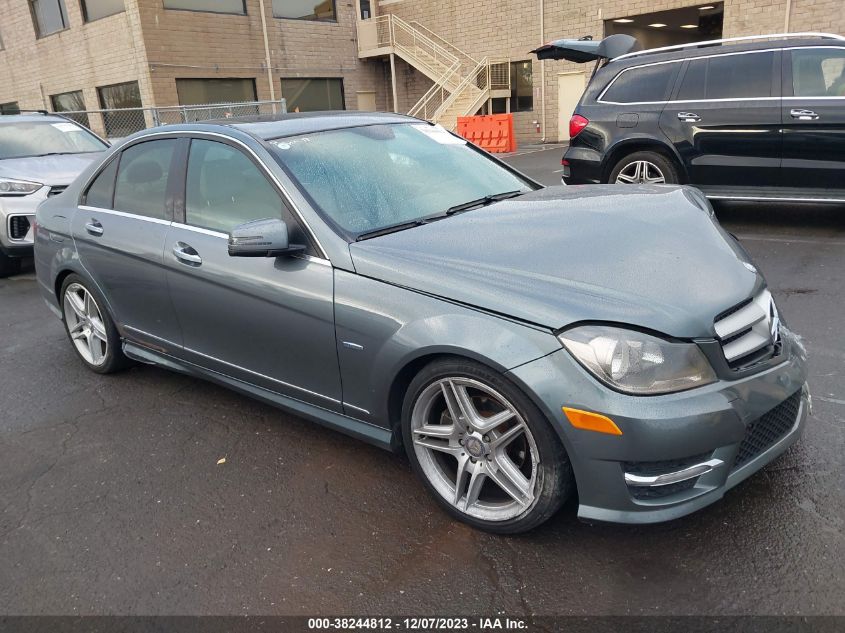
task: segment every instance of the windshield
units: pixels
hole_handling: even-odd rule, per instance
[[[89,131],[70,121],[26,121],[24,122],[0,122],[0,160],[5,159],[40,156],[52,154],[69,154],[103,151],[108,147]]]
[[[290,173],[301,189],[346,236],[353,238],[389,227],[411,223],[444,214],[452,208],[471,201],[506,192],[526,192],[534,189],[532,185],[441,127],[422,123],[401,123],[347,128],[273,140],[271,145],[279,161]]]

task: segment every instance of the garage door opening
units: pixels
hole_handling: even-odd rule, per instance
[[[627,34],[637,38],[645,49],[696,42],[722,38],[724,7],[723,3],[709,3],[677,9],[629,16],[605,20],[605,36],[620,33]]]

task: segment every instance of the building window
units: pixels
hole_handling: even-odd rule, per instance
[[[68,24],[67,12],[63,0],[30,0],[30,7],[36,31],[36,37],[40,38],[48,35],[68,28]]]
[[[511,112],[524,112],[533,110],[533,74],[531,61],[511,62],[511,99],[510,108]]]
[[[296,19],[318,21],[336,21],[336,9],[334,0],[272,0],[273,14],[276,18]]]
[[[164,0],[164,8],[202,12],[245,15],[246,11],[245,0]]]
[[[370,0],[360,0],[360,8],[361,14],[360,16],[362,20],[368,19],[372,17],[372,13],[371,4]]]
[[[17,101],[13,102],[9,102],[0,104],[0,115],[14,115],[20,113],[20,109]]]
[[[180,105],[195,105],[225,103],[235,103],[256,101],[255,79],[226,78],[228,79],[176,79],[177,94]]]
[[[124,0],[81,0],[81,6],[85,22],[89,22],[120,13],[125,11]]]
[[[334,110],[345,110],[342,79],[330,78],[306,78],[304,79],[281,79],[281,86],[282,95],[285,99],[288,112],[300,112]]]
[[[71,114],[65,115],[78,123],[86,127],[90,127],[87,113],[79,111],[85,110],[85,105],[82,91],[73,91],[50,96],[53,111],[58,113],[71,112]]]
[[[97,88],[101,107],[105,110],[124,109],[123,111],[103,112],[103,119],[106,135],[111,138],[118,137],[123,137],[145,128],[144,112],[140,109],[142,105],[138,83],[134,81]],[[125,110],[135,108],[136,110]]]

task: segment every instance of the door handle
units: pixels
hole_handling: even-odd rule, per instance
[[[701,120],[700,116],[695,113],[691,112],[678,112],[676,117],[680,120],[684,122],[697,122]]]
[[[198,266],[202,264],[202,259],[194,248],[189,245],[182,242],[177,242],[172,249],[174,256],[181,261],[189,265]]]
[[[816,112],[806,109],[791,109],[790,112],[790,116],[795,119],[802,120],[816,120],[820,117]]]
[[[91,221],[85,224],[85,228],[88,233],[94,236],[103,236],[104,230],[100,222],[93,218]]]

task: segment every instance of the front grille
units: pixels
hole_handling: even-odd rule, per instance
[[[778,353],[780,344],[779,319],[774,302],[769,291],[765,289],[754,298],[743,302],[719,315],[713,323],[728,365],[735,370],[743,369],[768,359]]]
[[[55,186],[51,186],[47,194],[48,197],[53,197],[60,194],[66,190],[68,185],[59,185]]]
[[[801,391],[799,390],[782,403],[747,426],[745,437],[742,442],[733,464],[734,469],[741,467],[765,451],[787,435],[795,425],[801,402]]]
[[[30,227],[28,216],[11,216],[9,219],[9,238],[13,240],[23,240],[26,236]]]
[[[713,452],[709,452],[680,459],[649,462],[624,462],[623,467],[625,472],[645,476],[657,475],[679,471],[709,459]],[[681,482],[659,486],[628,486],[629,492],[633,498],[639,500],[664,498],[690,489],[694,487],[699,478],[695,477]]]

